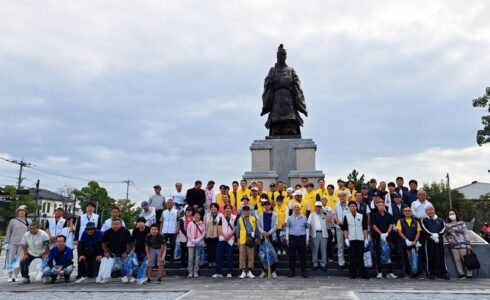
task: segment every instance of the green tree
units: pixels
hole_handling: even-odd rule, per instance
[[[449,193],[447,183],[442,180],[438,183],[434,182],[430,183],[432,184],[424,183],[423,188],[426,192],[429,199],[434,206],[436,210],[437,215],[444,218],[447,218],[447,212],[449,208]],[[461,218],[465,221],[469,221],[473,218],[475,214],[475,210],[473,202],[470,200],[465,199],[463,194],[456,190],[452,190],[451,193],[453,208],[457,210]]]
[[[80,201],[80,206],[84,212],[85,211],[85,207],[88,202],[94,202],[97,207],[96,212],[100,215],[102,220],[108,216],[112,207],[115,205],[115,200],[109,196],[108,192],[105,188],[101,186],[95,181],[90,181],[87,185],[79,190],[77,189],[73,190],[73,194],[75,194]]]
[[[35,205],[34,196],[30,194],[18,193],[18,192],[15,186],[6,186],[4,187],[0,187],[0,194],[3,195],[2,199],[6,200],[0,203],[0,217],[2,217],[5,222],[4,224],[8,224],[9,220],[15,217],[17,207],[21,205],[26,205],[28,209],[30,218],[35,220],[36,203]]]
[[[476,138],[478,145],[482,145],[486,143],[490,143],[490,87],[487,87],[484,95],[472,100],[473,107],[477,107],[486,108],[489,114],[482,116],[481,121],[482,119],[483,128],[477,131],[477,135]]]
[[[141,208],[137,207],[136,208],[136,203],[132,202],[129,200],[123,199],[119,199],[121,200],[117,200],[117,204],[116,204],[119,208],[121,213],[121,217],[124,221],[128,229],[131,229],[135,227],[135,222],[141,212]]]
[[[349,174],[347,175],[347,179],[350,180],[352,180],[354,182],[355,188],[357,191],[360,191],[362,185],[365,185],[365,176],[363,173],[359,178],[359,174],[357,170],[356,169],[352,169],[354,170]]]
[[[490,195],[488,194],[481,196],[480,199],[475,201],[475,220],[474,231],[478,234],[485,221],[486,222],[490,222]]]

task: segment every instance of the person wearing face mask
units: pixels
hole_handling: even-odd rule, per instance
[[[424,247],[427,262],[426,266],[427,278],[432,279],[436,277],[449,280],[449,276],[444,259],[444,248],[443,235],[446,229],[446,225],[443,219],[437,216],[434,208],[431,206],[426,209],[427,215],[422,221],[422,226],[425,238]]]
[[[485,222],[483,226],[480,231],[483,236],[483,237],[486,241],[490,243],[490,227],[488,223],[489,222]]]
[[[448,212],[448,219],[446,225],[446,231],[445,235],[448,242],[451,253],[454,259],[455,264],[458,275],[458,279],[472,279],[472,271],[465,268],[464,260],[464,256],[468,253],[468,250],[471,250],[471,246],[468,231],[465,223],[461,221],[455,209],[450,209]]]

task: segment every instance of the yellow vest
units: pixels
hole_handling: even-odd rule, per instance
[[[311,212],[312,211],[315,205],[317,193],[313,190],[314,191],[308,192],[303,196],[302,201],[302,202],[306,200],[310,207]]]
[[[347,197],[350,193],[350,192],[348,188],[346,187],[345,187],[341,190],[344,191],[347,195]],[[337,188],[334,190],[334,194],[338,199],[338,193],[340,192],[339,188]]]
[[[218,207],[223,207],[224,205],[224,203],[222,199],[222,195],[223,194],[219,193],[217,194],[216,195],[216,203],[220,206]]]
[[[355,195],[357,192],[354,188],[352,192],[349,190],[348,189],[348,194],[349,192],[351,196],[350,199],[351,200],[355,201],[356,199],[355,200]],[[349,200],[349,197],[347,197],[347,200]]]
[[[299,203],[301,207],[300,206],[300,211],[302,215],[306,216],[307,208],[306,202],[303,199],[300,204],[296,199],[293,199],[291,203],[291,209],[292,209],[294,204],[297,203]]]
[[[288,208],[284,201],[283,204],[281,206],[277,205],[274,207],[274,211],[276,214],[278,218],[278,229],[282,229],[283,224],[286,222],[286,212]]]
[[[239,194],[239,190],[236,191],[237,197],[235,198],[233,190],[230,190],[229,192],[230,200],[230,204],[235,207],[236,207],[240,207],[241,203],[241,201],[240,200],[240,204],[237,206],[238,202],[237,199],[240,199]]]
[[[249,199],[251,196],[251,190],[247,188],[244,192],[240,187],[237,191],[237,199],[238,203],[237,207],[241,207],[242,203],[241,198],[244,196],[242,195],[247,195]]]
[[[334,195],[328,195],[328,194],[326,195],[327,199],[327,207],[328,205],[331,209],[335,209],[336,205],[336,204],[338,201],[338,195],[337,197],[334,193]]]
[[[260,201],[260,196],[258,196],[255,198],[253,198],[252,195],[249,199],[249,204],[253,207],[255,208],[256,204],[258,207],[258,205]]]
[[[325,187],[324,189],[318,188],[316,191],[317,194],[321,197],[327,196],[328,195],[328,191]]]
[[[244,245],[246,242],[246,235],[247,231],[245,226],[245,222],[241,216],[238,220],[238,226],[240,226],[240,231],[239,242],[238,240],[239,245]],[[253,230],[255,230],[256,226],[256,221],[255,217],[251,216],[249,216],[249,220],[252,226]]]

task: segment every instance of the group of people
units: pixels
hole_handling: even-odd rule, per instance
[[[42,277],[44,282],[54,282],[60,278],[69,283],[74,259],[78,261],[76,283],[82,283],[95,276],[97,283],[105,283],[115,274],[120,274],[122,282],[151,283],[154,268],[158,270],[157,282],[161,282],[165,272],[164,265],[179,259],[182,266],[187,268],[189,278],[198,278],[204,255],[207,265],[214,270],[213,278],[234,277],[233,254],[236,248],[239,254],[239,278],[255,278],[255,258],[259,251],[267,257],[267,264],[263,264],[259,277],[277,277],[278,255],[289,255],[289,277],[296,277],[296,264],[299,259],[301,277],[307,278],[306,253],[311,250],[313,270],[326,269],[329,262],[333,262],[335,250],[339,268],[344,269],[348,252],[349,278],[369,278],[368,268],[374,267],[377,278],[397,278],[393,271],[393,263],[400,263],[406,278],[450,279],[444,259],[444,236],[448,242],[460,279],[472,278],[472,271],[466,269],[463,258],[471,247],[467,228],[454,209],[448,210],[446,220],[437,215],[425,192],[418,189],[417,180],[410,180],[409,187],[405,187],[403,178],[399,177],[393,182],[371,180],[357,192],[352,181],[337,180],[337,187],[325,184],[324,178],[314,183],[305,178],[294,187],[287,188],[284,182],[272,183],[266,191],[262,182],[233,181],[231,187],[221,185],[218,192],[213,191],[215,183],[210,180],[203,189],[201,181],[196,181],[194,187],[183,193],[182,183],[175,184],[176,190],[168,197],[163,196],[160,185],[154,186],[155,194],[141,204],[141,214],[135,222],[135,227],[130,233],[120,216],[119,207],[111,209],[111,217],[104,221],[95,213],[95,203],[89,202],[84,207],[85,213],[76,219],[65,216],[61,207],[56,209],[54,217],[50,219],[45,232],[29,219],[26,206],[19,206],[16,217],[10,221],[6,236],[7,260],[10,265],[9,281],[17,281],[19,269],[22,283],[29,283],[29,265],[34,259],[43,258]]]

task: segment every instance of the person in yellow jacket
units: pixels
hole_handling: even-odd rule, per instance
[[[278,256],[279,254],[286,255],[286,246],[281,239],[281,234],[285,228],[287,218],[289,215],[289,211],[288,206],[285,202],[286,198],[282,196],[278,196],[277,200],[277,204],[274,208],[274,212],[275,212],[278,218],[278,224],[276,234],[276,248]]]
[[[238,198],[237,199],[239,202],[237,207],[240,207],[241,205],[241,200],[244,195],[246,195],[249,199],[251,196],[251,191],[247,186],[247,180],[243,179],[240,182],[240,187],[237,192],[238,192],[237,194]]]
[[[307,217],[309,210],[310,212],[310,207],[308,202],[303,200],[301,190],[296,190],[293,195],[294,195],[294,199],[289,203],[289,211],[292,211],[292,209],[295,203],[298,203],[300,206],[300,212],[303,216]]]
[[[242,216],[238,219],[236,227],[236,234],[238,242],[239,254],[239,266],[242,272],[239,278],[243,279],[247,277],[252,279],[256,277],[253,275],[254,264],[254,253],[255,247],[256,229],[257,231],[256,222],[256,218],[249,215],[251,209],[247,206],[244,206],[242,212]],[[247,238],[254,241],[254,245],[247,244]]]
[[[349,180],[347,184],[348,191],[347,195],[350,195],[350,200],[354,200],[355,202],[355,195],[357,192],[355,188],[355,186],[354,181],[350,180]]]
[[[222,196],[226,194],[228,194],[229,190],[226,185],[221,185],[219,188],[220,192],[215,195],[215,203],[216,203],[220,206],[218,207],[223,207],[224,205],[223,198]]]
[[[348,196],[349,194],[349,192],[347,187],[345,187],[345,183],[343,179],[338,179],[337,182],[338,187],[339,188],[335,189],[335,195],[338,199],[338,194],[340,191],[344,191]]]
[[[328,193],[327,189],[325,185],[325,180],[321,178],[317,180],[318,184],[318,189],[316,189],[316,193],[318,194],[320,198],[327,195]]]
[[[306,186],[306,192],[303,196],[303,201],[306,201],[309,205],[309,207],[313,210],[315,206],[315,203],[320,200],[320,198],[314,189],[314,184],[312,183],[308,183]]]
[[[285,186],[285,183],[281,181],[279,181],[277,185],[277,192],[276,190],[273,194],[269,195],[269,199],[272,205],[272,207],[275,207],[277,200],[277,199],[279,196],[283,196],[284,199],[286,199],[288,194],[287,193]]]
[[[229,191],[230,200],[230,204],[235,207],[240,207],[241,203],[240,200],[241,198],[238,193],[239,184],[238,181],[233,181],[232,184],[232,189],[233,190]]]
[[[260,201],[260,196],[258,193],[258,188],[256,187],[252,187],[251,190],[251,195],[249,198],[249,204],[257,210],[257,206]]]
[[[327,204],[331,209],[335,209],[336,205],[338,201],[338,195],[335,195],[334,188],[334,186],[332,185],[328,185],[327,188],[327,196],[326,194],[327,200]]]

